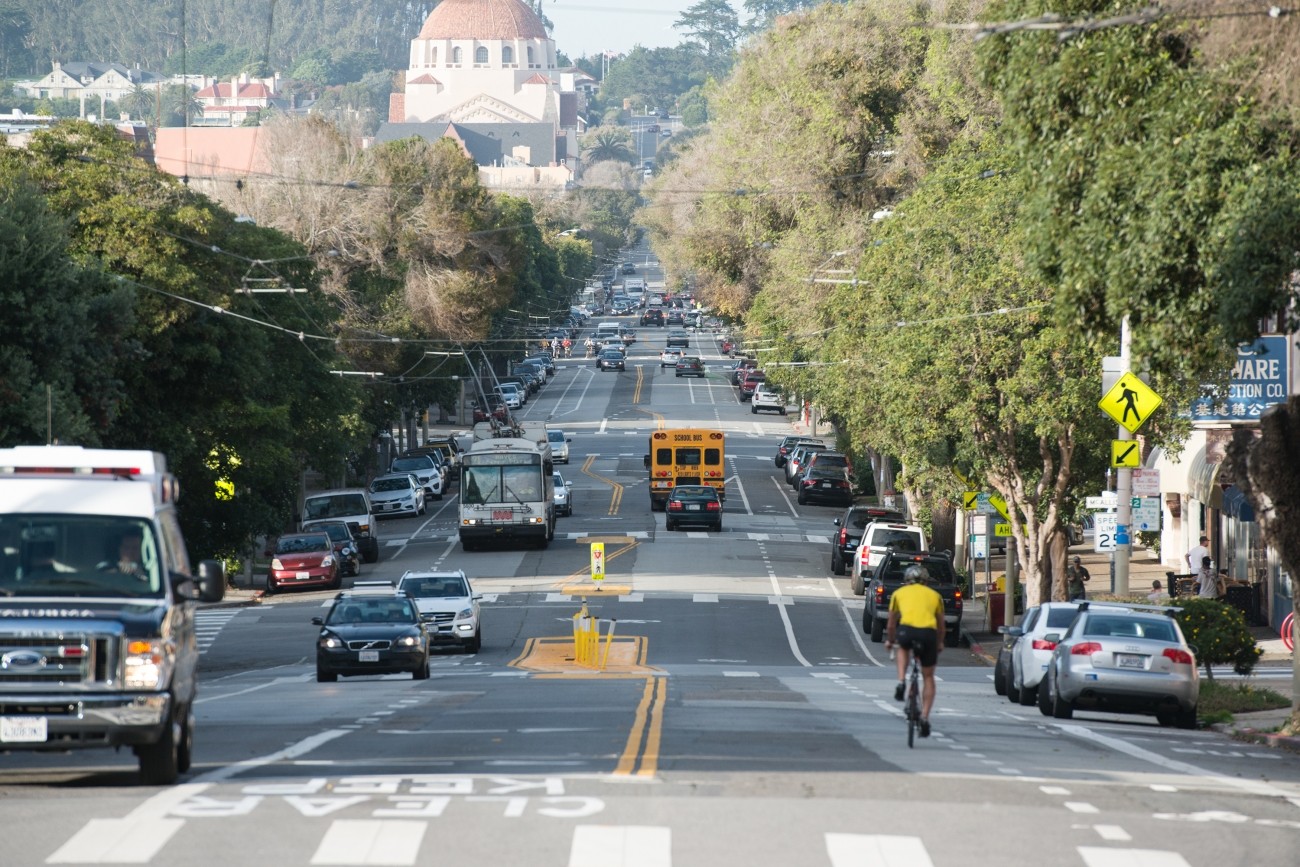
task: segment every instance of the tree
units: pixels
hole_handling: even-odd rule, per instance
[[[160,126],[184,126],[203,115],[203,105],[198,100],[195,92],[188,84],[175,84],[164,87],[162,98],[162,117],[159,121]]]
[[[712,74],[721,75],[730,67],[732,56],[738,44],[741,32],[738,14],[727,0],[699,0],[684,11],[673,25],[675,29],[683,30],[689,42],[703,56],[706,69]]]
[[[119,108],[128,114],[131,118],[148,121],[154,119],[157,102],[157,95],[155,91],[138,84],[132,87],[131,91],[123,96],[119,102]]]
[[[595,131],[585,138],[583,144],[583,153],[589,164],[610,160],[635,164],[636,158],[631,148],[630,137],[626,130],[608,127],[598,127]]]

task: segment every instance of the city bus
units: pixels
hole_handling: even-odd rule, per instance
[[[521,437],[512,436],[476,439],[468,452],[462,456],[460,477],[459,536],[464,551],[472,551],[493,540],[533,542],[539,548],[546,548],[554,537],[555,521],[553,465],[549,444],[540,444],[526,433]]]
[[[716,489],[720,499],[725,500],[725,437],[723,431],[707,429],[667,429],[653,432],[649,440],[649,452],[644,458],[644,464],[649,472],[651,511],[662,511],[674,485],[707,485]]]

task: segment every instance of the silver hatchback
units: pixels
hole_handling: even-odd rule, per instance
[[[1180,609],[1157,606],[1121,605],[1082,602],[1070,628],[1062,635],[1047,632],[1043,640],[1057,641],[1046,674],[1039,685],[1038,703],[1041,712],[1059,719],[1070,719],[1075,709],[1155,715],[1161,725],[1196,728],[1200,680],[1196,660],[1173,615]]]

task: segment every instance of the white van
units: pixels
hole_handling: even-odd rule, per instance
[[[356,540],[364,562],[373,563],[379,560],[379,544],[377,536],[377,526],[367,491],[361,488],[353,488],[326,491],[307,495],[304,499],[301,529],[305,530],[314,524],[327,521],[343,521],[349,525]]]

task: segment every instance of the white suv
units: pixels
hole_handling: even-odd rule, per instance
[[[1026,613],[1023,624],[1018,627],[1000,627],[998,631],[1017,638],[1010,652],[1009,665],[1005,676],[1006,694],[1009,700],[1027,706],[1035,703],[1040,683],[1052,658],[1057,642],[1048,641],[1045,636],[1050,633],[1064,634],[1078,614],[1080,602],[1046,602]]]
[[[864,595],[866,582],[887,551],[892,550],[911,553],[928,551],[928,546],[924,529],[917,525],[876,521],[866,527],[861,541],[854,554],[851,576],[851,590],[856,595]]]
[[[751,413],[756,414],[762,410],[770,410],[775,411],[784,416],[787,412],[786,404],[783,396],[776,392],[758,387],[754,392],[751,402]]]
[[[397,589],[414,600],[429,635],[431,645],[444,644],[455,645],[470,653],[477,653],[481,647],[480,594],[474,593],[470,581],[462,570],[446,572],[422,571],[406,571],[399,580]]]

